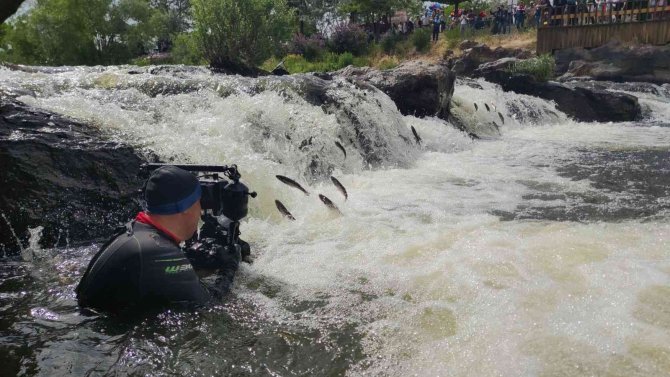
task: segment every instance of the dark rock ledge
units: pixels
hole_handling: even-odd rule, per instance
[[[0,245],[0,251],[11,253],[20,250],[14,232],[25,248],[28,238],[28,229],[43,226],[41,245],[45,247],[61,246],[102,239],[110,235],[110,230],[130,217],[139,208],[135,200],[138,188],[143,184],[138,172],[144,160],[132,147],[105,139],[99,130],[63,117],[34,109],[11,98],[0,96]]]

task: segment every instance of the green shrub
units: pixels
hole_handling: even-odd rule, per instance
[[[456,28],[457,29],[447,30],[443,33],[444,37],[446,40],[447,48],[452,50],[454,49],[460,44],[461,40],[460,30]]]
[[[399,62],[398,61],[395,57],[384,57],[379,61],[378,66],[377,64],[378,69],[383,70],[392,69],[398,66]]]
[[[424,53],[430,49],[431,39],[431,31],[427,28],[422,28],[414,31],[412,35],[412,40],[413,44],[417,51]]]
[[[356,67],[365,67],[370,65],[370,59],[367,57],[354,57],[352,65],[353,65]]]
[[[313,71],[314,64],[306,60],[303,56],[299,55],[293,55],[293,54],[285,57],[284,61],[284,65],[289,73],[301,73],[306,72]]]
[[[354,62],[354,55],[348,52],[345,52],[338,57],[338,64],[340,68],[343,68],[353,64]]]
[[[290,53],[302,55],[309,61],[315,61],[322,55],[325,49],[325,39],[319,34],[315,34],[309,37],[307,37],[301,34],[296,34],[291,42]]]
[[[396,44],[395,49],[395,55],[403,58],[407,57],[413,52],[415,48],[413,42],[413,41],[409,40],[403,40]]]
[[[390,33],[388,33],[383,36],[380,44],[382,48],[382,49],[385,53],[390,54],[394,52],[397,44],[402,40],[402,37],[398,34]]]
[[[295,14],[289,7],[286,0],[192,0],[193,17],[195,22],[195,31],[203,50],[205,57],[213,67],[233,69],[241,69],[258,65],[274,54],[279,54],[278,50],[290,37],[292,29],[295,23]]]
[[[174,44],[171,53],[173,64],[197,65],[205,64],[202,50],[195,35],[188,33],[184,33],[178,35],[174,40]]]
[[[368,58],[360,57],[355,57],[350,53],[337,54],[332,52],[323,53],[319,60],[313,61],[308,61],[304,56],[296,54],[287,55],[284,59],[284,67],[291,73],[322,72],[328,72],[341,69],[349,65],[364,66],[368,66]],[[267,71],[274,69],[281,60],[273,57],[264,63],[261,68]]]
[[[339,53],[349,52],[356,56],[364,55],[368,51],[367,34],[360,26],[353,24],[341,24],[336,27],[329,40],[328,46],[332,52]]]
[[[538,57],[517,61],[509,70],[509,72],[514,73],[529,74],[539,81],[547,81],[554,77],[555,63],[554,57],[549,54],[545,54]]]

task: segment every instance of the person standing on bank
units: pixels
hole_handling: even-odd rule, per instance
[[[206,286],[200,281],[191,263],[179,245],[196,234],[201,212],[200,200],[201,187],[196,177],[191,173],[174,166],[163,166],[152,173],[145,186],[146,212],[141,212],[108,242],[104,244],[91,260],[76,290],[78,302],[81,308],[98,310],[118,314],[130,313],[173,306],[187,307],[204,304],[214,298],[220,298],[228,292],[241,258],[240,253],[219,253],[211,268],[219,270],[215,285]]]
[[[439,16],[437,12],[435,12],[432,23],[433,25],[432,36],[432,40],[433,42],[437,42],[439,38],[440,30],[440,26],[441,22]]]

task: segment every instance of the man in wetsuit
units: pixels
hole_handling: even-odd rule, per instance
[[[197,179],[193,174],[173,166],[163,166],[152,173],[146,184],[145,191],[147,211],[139,213],[135,219],[127,224],[124,229],[104,245],[92,259],[76,290],[79,306],[114,313],[125,313],[169,306],[187,306],[204,304],[212,298],[218,298],[227,293],[240,261],[240,250],[228,252],[220,248],[208,262],[209,266],[198,263],[199,267],[219,270],[219,274],[213,286],[205,286],[199,279],[192,265],[179,245],[196,233],[201,212],[200,200],[201,188]]]

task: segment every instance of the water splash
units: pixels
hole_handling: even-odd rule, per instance
[[[44,228],[43,226],[38,226],[34,228],[28,228],[29,235],[28,246],[24,249],[21,252],[22,259],[27,262],[33,262],[38,254],[41,250],[40,242]]]
[[[9,220],[5,215],[4,213],[0,212],[0,217],[2,217],[14,239],[20,250],[22,256],[24,252],[24,248],[20,239],[17,235]]]
[[[127,335],[128,341],[117,354],[89,353],[92,344],[105,346],[97,326],[84,327],[92,338],[52,337],[53,333],[29,330],[35,345],[50,340],[35,362],[44,372],[68,362],[58,351],[63,349],[88,359],[90,365],[112,365],[110,373],[143,372],[138,365],[117,366],[117,356],[135,358],[152,373],[175,374],[173,365],[202,366],[204,370],[232,369],[231,365],[277,366],[278,374],[299,374],[302,370],[285,361],[293,356],[317,368],[353,349],[357,355],[341,363],[338,370],[355,375],[529,375],[578,374],[647,376],[667,374],[668,327],[667,318],[670,226],[667,213],[657,209],[667,204],[663,153],[639,153],[670,148],[670,129],[642,124],[587,124],[570,121],[546,100],[506,93],[485,82],[456,86],[453,112],[474,125],[499,121],[498,110],[506,120],[489,140],[475,141],[440,119],[401,117],[387,98],[375,92],[362,95],[356,88],[332,86],[331,91],[345,107],[343,113],[330,113],[296,95],[296,89],[280,79],[254,80],[213,76],[201,70],[172,72],[141,68],[139,75],[127,75],[128,68],[114,67],[45,73],[9,73],[0,84],[35,90],[37,95],[21,97],[33,105],[83,119],[122,141],[152,148],[162,157],[209,163],[238,162],[251,186],[261,193],[243,227],[243,237],[252,243],[256,261],[241,268],[226,314],[237,316],[228,328],[220,311],[206,318],[166,325],[166,332]],[[61,294],[53,306],[49,295],[31,306],[50,309],[65,302],[74,308],[74,284],[96,248],[59,251],[68,279],[50,278]],[[378,147],[383,165],[370,169],[354,139],[345,160],[333,140],[345,141],[354,119],[365,121],[370,140],[392,140]],[[658,201],[644,221],[632,211],[617,219],[593,217],[598,206],[619,208],[644,185],[647,176],[658,178],[649,201]],[[291,175],[332,199],[345,216],[332,216],[314,195],[308,198],[274,180],[274,174]],[[330,182],[305,178],[314,154],[321,156],[319,175],[331,169],[350,194],[346,202]],[[262,325],[278,336],[265,341],[229,330],[245,327],[255,330]],[[279,198],[297,219],[285,222],[274,206]],[[422,146],[403,141],[412,125],[422,135]],[[552,213],[577,214],[578,221],[547,221]],[[618,163],[628,157],[661,159],[654,164]],[[324,355],[307,346],[325,342],[332,353]],[[17,327],[29,326],[19,313],[13,319]],[[649,97],[658,102],[653,112],[663,112],[663,98]],[[521,212],[531,214],[522,222],[513,217]],[[220,343],[236,345],[221,352]],[[508,222],[498,212],[512,213]],[[240,356],[234,349],[251,351]]]

